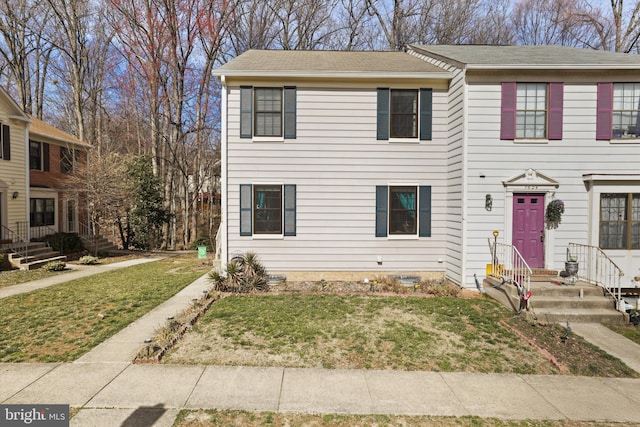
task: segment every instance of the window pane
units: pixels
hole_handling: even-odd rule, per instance
[[[399,235],[403,234],[412,235],[417,233],[417,187],[390,187],[389,229],[389,233]]]
[[[418,90],[391,90],[390,113],[390,136],[393,138],[417,138],[418,126]]]
[[[614,138],[637,138],[640,133],[638,129],[640,114],[640,83],[616,83],[614,86],[613,103],[612,124],[612,133]]]
[[[255,136],[282,136],[282,88],[255,88]]]
[[[624,193],[617,194],[613,193],[606,193],[601,195],[600,206],[600,247],[607,249],[623,249],[627,247],[627,206],[628,194]]]
[[[29,157],[30,169],[35,170],[42,170],[41,153],[41,144],[38,142],[30,141],[29,146]]]
[[[547,84],[543,83],[517,83],[516,116],[516,138],[546,138],[547,94]]]
[[[631,239],[631,249],[640,249],[640,194],[633,194],[632,198],[631,219],[632,234]]]
[[[282,186],[260,186],[256,185],[254,192],[254,234],[282,234]]]

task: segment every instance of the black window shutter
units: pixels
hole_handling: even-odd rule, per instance
[[[296,87],[284,87],[284,138],[289,139],[296,139],[296,123],[297,119],[296,102],[297,95],[296,91]]]
[[[5,160],[11,160],[10,137],[10,127],[7,125],[2,124],[2,158]]]
[[[50,147],[48,143],[43,143],[42,146],[42,154],[43,158],[42,163],[43,167],[43,171],[50,171]]]
[[[376,237],[387,237],[388,199],[388,186],[376,186]]]
[[[431,186],[419,186],[419,237],[430,237],[431,235]]]
[[[420,89],[420,119],[420,140],[432,140],[432,89]]]
[[[284,185],[284,236],[296,236],[296,185]]]
[[[240,184],[240,236],[252,236],[252,184]]]
[[[377,140],[389,140],[389,100],[390,92],[388,88],[377,88]]]
[[[240,138],[252,138],[253,123],[252,125],[253,114],[252,110],[253,106],[253,88],[250,86],[242,86],[240,89]]]

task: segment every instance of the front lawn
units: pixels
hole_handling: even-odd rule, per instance
[[[187,285],[208,271],[210,267],[202,266],[192,253],[185,256],[170,258],[99,274],[0,300],[0,362],[66,362],[74,360],[156,306],[165,301]]]
[[[637,373],[619,361],[559,326],[531,325],[489,298],[475,298],[355,295],[282,295],[255,294],[244,296],[229,296],[215,303],[196,325],[164,359],[164,363],[304,367],[343,369],[372,369],[481,372],[492,373],[553,374],[564,372],[579,375],[615,377],[639,377]],[[536,347],[519,338],[510,328],[522,331]],[[552,364],[540,346],[556,357],[558,364]]]

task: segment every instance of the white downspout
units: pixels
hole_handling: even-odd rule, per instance
[[[223,74],[220,78],[222,87],[221,94],[221,171],[221,221],[220,230],[222,234],[221,244],[222,248],[221,255],[221,269],[224,269],[228,261],[228,223],[226,219],[228,210],[227,200],[228,164],[228,142],[227,131],[228,109],[228,96],[226,79]]]
[[[30,221],[30,172],[29,155],[30,157],[29,144],[30,122],[27,122],[25,128],[25,140],[24,144],[25,150],[24,149],[25,165],[25,173],[26,175],[25,180],[26,184],[25,207],[27,227],[26,228],[26,242],[30,242],[30,232],[31,228]]]

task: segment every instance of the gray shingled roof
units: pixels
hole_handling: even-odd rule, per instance
[[[271,50],[249,50],[213,71],[215,75],[236,76],[295,76],[302,77],[325,76],[348,77],[420,77],[449,78],[449,73],[418,58],[403,52],[328,51]]]
[[[418,52],[429,53],[453,60],[459,63],[466,64],[468,68],[521,68],[578,68],[605,69],[640,68],[640,55],[619,53],[561,46],[502,46],[480,45],[411,45],[411,48]]]

